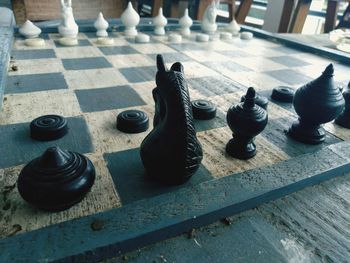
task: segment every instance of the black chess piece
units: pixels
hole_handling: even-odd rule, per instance
[[[51,211],[59,211],[67,209],[82,200],[93,184],[95,179],[95,169],[91,161],[81,154],[62,150],[58,147],[51,147],[46,150],[43,155],[33,160],[24,167],[19,175],[17,184],[20,195],[29,203],[41,209]]]
[[[200,165],[203,155],[201,146],[198,140],[197,140],[187,83],[184,77],[183,68],[182,64],[178,62],[172,65],[171,69],[167,70],[162,56],[158,54],[157,59],[158,71],[156,75],[156,82],[157,86],[153,91],[153,95],[155,102],[155,107],[154,128],[142,142],[140,152],[142,161],[146,171],[147,175],[162,183],[170,185],[177,185],[185,182],[196,172]]]
[[[208,120],[212,119],[216,117],[217,108],[212,102],[205,100],[194,100],[196,101],[192,101],[192,109],[194,118],[200,120]]]
[[[288,103],[292,103],[293,101],[294,96],[295,92],[293,88],[282,86],[281,86],[273,89],[271,96],[272,99],[281,102]]]
[[[146,131],[149,127],[149,119],[146,113],[142,111],[138,110],[128,110],[120,113],[117,117],[117,129],[123,132],[128,133],[140,133]]]
[[[68,131],[68,128],[67,121],[63,116],[55,115],[45,115],[37,118],[33,120],[30,124],[30,134],[33,139],[43,141],[55,140],[60,138],[66,135]]]
[[[293,102],[295,110],[299,117],[298,121],[292,124],[292,127],[288,130],[288,135],[301,142],[308,144],[317,144],[322,143],[325,139],[325,132],[322,126],[322,124],[329,122],[333,120],[340,115],[344,108],[345,101],[339,88],[334,85],[333,75],[334,71],[333,64],[329,64],[326,68],[322,75],[314,80],[301,87],[296,91]]]
[[[335,123],[345,128],[350,129],[350,81],[348,85],[348,86],[343,92],[343,96],[345,100],[345,108],[343,112],[336,118]]]
[[[247,91],[244,102],[230,108],[227,113],[227,122],[230,128],[233,132],[233,139],[230,140],[226,146],[226,152],[233,157],[240,159],[247,159],[251,158],[256,155],[256,146],[254,143],[254,137],[263,131],[266,126],[268,122],[268,116],[266,110],[259,106],[255,103],[256,93],[254,88],[250,87]]]
[[[260,95],[256,93],[255,98],[255,103],[259,106],[266,110],[267,110],[268,105],[269,101],[265,96]],[[241,98],[241,102],[244,102],[245,100],[245,96],[242,96]]]

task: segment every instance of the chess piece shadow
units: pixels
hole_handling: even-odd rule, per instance
[[[158,71],[156,77],[156,82],[157,86],[153,91],[153,97],[155,101],[155,107],[154,128],[142,142],[140,152],[142,161],[146,171],[147,175],[160,182],[169,185],[177,185],[186,182],[198,169],[203,157],[202,148],[196,136],[196,133],[188,88],[184,76],[183,67],[181,63],[177,63],[173,64],[170,70],[167,70],[162,56],[158,54],[157,59]]]

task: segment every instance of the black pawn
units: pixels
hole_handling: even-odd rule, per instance
[[[191,102],[192,106],[193,116],[195,119],[202,120],[208,120],[212,119],[216,117],[217,108],[214,104],[209,101],[205,100],[196,100]]]
[[[334,70],[333,65],[329,64],[321,76],[301,87],[295,92],[293,103],[295,110],[299,117],[299,120],[292,125],[287,134],[294,139],[307,144],[317,144],[322,143],[325,139],[325,132],[321,124],[323,124],[331,121],[338,117],[343,111],[345,102],[342,94],[338,87],[335,86],[333,78]]]
[[[66,135],[68,131],[68,128],[67,121],[63,116],[55,115],[45,115],[37,118],[33,120],[30,124],[30,134],[33,139],[43,141],[55,140],[60,138]]]
[[[256,93],[255,98],[255,103],[259,106],[266,110],[267,110],[268,105],[269,101],[265,96],[262,96]],[[242,96],[241,98],[241,102],[244,102],[245,100],[245,96]]]
[[[273,100],[285,103],[291,103],[293,102],[294,94],[295,94],[294,89],[290,88],[291,87],[279,86],[281,87],[274,88],[272,92],[271,97]]]
[[[226,146],[226,152],[233,157],[240,159],[247,159],[251,158],[256,155],[256,147],[254,143],[254,137],[263,131],[267,124],[268,120],[268,116],[266,110],[255,104],[255,96],[256,94],[254,88],[250,87],[247,92],[245,98],[244,102],[232,107],[228,110],[227,117],[227,121],[230,128],[233,132],[233,139],[230,140]]]
[[[345,128],[346,128],[350,129],[350,81],[347,88],[343,93],[343,96],[345,100],[345,108],[341,115],[335,120],[335,123]]]
[[[19,176],[17,184],[20,195],[29,203],[41,209],[51,211],[60,211],[68,208],[81,201],[93,185],[95,178],[95,169],[90,160],[81,154],[62,150],[57,147],[51,147],[46,150],[43,155],[33,160],[23,168]]]
[[[125,133],[140,133],[146,131],[149,127],[149,119],[146,113],[142,111],[138,110],[128,110],[120,113],[117,117],[117,129]]]

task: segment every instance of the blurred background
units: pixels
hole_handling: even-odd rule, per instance
[[[291,0],[294,13],[299,2],[305,2],[308,8],[305,22],[301,21],[303,18],[297,17],[295,22],[299,21],[302,26],[296,30],[287,29],[283,31],[307,34],[317,34],[329,31],[334,28],[342,17],[346,9],[349,5],[349,0]],[[274,32],[278,32],[278,26],[272,24],[276,24],[276,17],[273,16],[280,11],[276,9],[281,9],[280,4],[289,0],[255,0],[227,1],[221,3],[219,9],[219,21],[229,21],[231,7],[230,3],[235,2],[234,11],[232,12],[237,12],[242,2],[250,2],[247,14],[243,21],[237,21],[248,25]],[[60,5],[59,0],[0,0],[0,6],[12,9],[16,18],[17,24],[21,24],[27,19],[34,21],[40,21],[60,18]],[[190,0],[186,1],[180,0],[171,1],[167,0],[162,1],[142,0],[137,1],[131,1],[142,17],[147,17],[154,16],[159,8],[159,6],[163,6],[164,12],[167,17],[181,17],[185,8],[189,7],[192,19],[200,19],[204,12],[203,8],[210,3],[210,0]],[[118,18],[121,14],[129,1],[117,0],[73,0],[74,15],[78,19],[96,18],[101,10],[106,18]],[[325,29],[326,16],[331,16],[332,25]],[[328,2],[337,2],[336,11],[334,7],[329,7]],[[293,19],[291,14],[289,14],[290,18],[286,22],[290,24]]]

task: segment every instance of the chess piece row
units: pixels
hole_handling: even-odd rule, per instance
[[[72,6],[72,0],[61,0],[61,13],[62,21],[58,28],[58,31],[62,37],[60,40],[60,44],[69,46],[78,44],[77,37],[79,29],[77,24],[74,18]],[[137,36],[138,34],[136,27],[140,23],[140,18],[138,14],[134,9],[130,1],[121,16],[121,20],[125,28],[124,33],[127,36],[136,36],[136,42],[148,42],[150,38],[145,35]],[[202,32],[209,34],[213,34],[217,29],[216,19],[217,13],[217,2],[213,2],[206,10],[202,23]],[[41,33],[41,29],[28,20],[19,29],[20,34],[29,39],[34,39],[26,42],[29,46],[39,46],[45,43],[39,39],[36,39]],[[97,31],[96,34],[99,38],[98,41],[101,44],[113,44],[112,40],[108,39],[108,33],[107,31],[109,24],[100,12],[94,24]],[[192,19],[188,16],[188,9],[186,9],[183,17],[178,20],[181,27],[180,32],[181,35],[173,34],[169,37],[169,41],[177,43],[181,41],[181,36],[187,36],[191,34],[190,28],[193,23]],[[167,19],[164,17],[162,8],[160,8],[157,16],[153,18],[154,32],[155,35],[165,35],[165,27],[167,24]],[[234,19],[225,29],[228,33],[221,38],[226,39],[228,38],[227,34],[229,33],[237,35],[240,30],[239,26]],[[197,40],[201,42],[208,41],[209,37],[203,35],[199,35]]]

